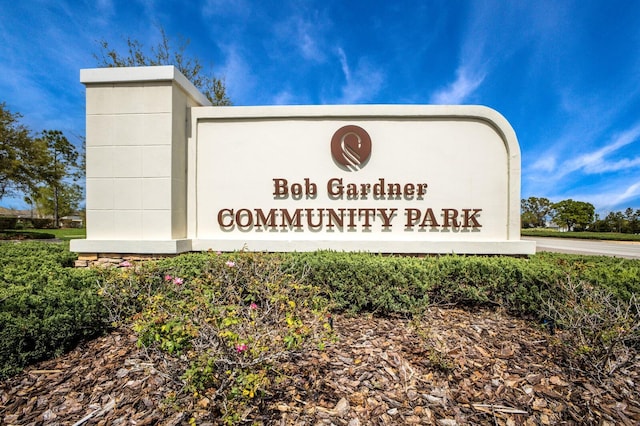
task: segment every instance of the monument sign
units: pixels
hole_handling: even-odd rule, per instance
[[[533,254],[535,243],[520,240],[520,151],[514,131],[502,116],[486,106],[371,105],[214,107],[173,66],[156,67],[92,69],[80,71],[87,93],[87,240],[72,240],[72,250],[87,253],[171,253],[206,250],[306,251],[324,249],[394,253]]]

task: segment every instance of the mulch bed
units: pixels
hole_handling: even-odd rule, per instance
[[[473,311],[433,307],[419,323],[399,318],[356,317],[336,316],[333,323],[339,339],[324,350],[302,352],[281,366],[281,377],[271,390],[242,414],[246,424],[287,425],[393,425],[406,424],[461,425],[466,424],[513,425],[567,424],[640,425],[640,360],[637,356],[631,368],[618,371],[599,382],[583,372],[562,367],[554,355],[554,337],[532,323],[490,310]],[[137,348],[135,335],[129,329],[119,329],[111,334],[83,344],[73,351],[57,359],[41,363],[0,384],[0,423],[8,425],[171,425],[188,424],[191,417],[203,425],[220,424],[214,402],[206,395],[194,397],[183,392],[181,382],[176,377],[177,361],[158,352]]]

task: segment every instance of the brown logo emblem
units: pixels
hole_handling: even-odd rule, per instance
[[[370,135],[362,128],[354,125],[348,125],[341,128],[334,133],[331,142],[331,150],[334,160],[343,168],[350,171],[356,171],[364,167],[369,159],[372,147]]]

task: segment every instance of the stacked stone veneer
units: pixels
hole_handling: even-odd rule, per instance
[[[136,262],[155,260],[176,256],[177,255],[171,254],[160,255],[158,254],[131,254],[109,253],[103,253],[99,254],[79,254],[75,264],[75,268],[100,267],[126,267],[124,263],[125,261],[133,264]]]

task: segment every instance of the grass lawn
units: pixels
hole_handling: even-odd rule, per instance
[[[20,240],[39,239],[49,239],[56,238],[65,241],[81,238],[86,238],[86,228],[64,228],[62,229],[41,229],[11,230],[6,230],[0,231],[0,240],[9,240],[16,239]]]
[[[564,238],[599,240],[628,241],[636,241],[640,242],[640,235],[609,232],[589,232],[585,231],[581,232],[562,232],[545,229],[521,229],[521,236],[543,237]]]

